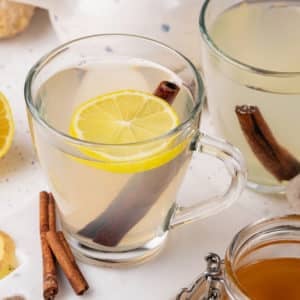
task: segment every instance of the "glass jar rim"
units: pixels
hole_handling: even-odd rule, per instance
[[[247,247],[251,241],[266,234],[276,234],[297,231],[297,243],[300,242],[300,214],[290,214],[269,218],[263,218],[244,227],[238,232],[235,235],[226,251],[224,261],[218,254],[211,252],[205,258],[207,265],[206,271],[205,271],[188,287],[183,288],[177,296],[176,300],[186,300],[197,295],[211,299],[218,299],[224,295],[232,297],[229,299],[237,299],[250,300],[248,296],[244,293],[243,288],[240,284],[235,274],[234,267],[235,260],[237,255],[236,250],[247,249],[246,254],[251,252],[251,247]],[[292,242],[296,239],[287,239],[285,238],[281,240],[277,241]],[[261,248],[256,247],[252,247],[254,251]]]
[[[139,146],[160,141],[161,140],[169,138],[184,131],[189,128],[195,117],[201,110],[204,102],[205,92],[204,84],[201,76],[192,62],[185,56],[175,49],[157,40],[142,36],[130,34],[113,33],[115,34],[97,34],[84,36],[64,43],[52,50],[42,57],[32,66],[27,75],[25,80],[24,91],[25,101],[28,109],[36,122],[56,136],[62,138],[68,142],[82,146],[91,147],[118,147]],[[184,61],[190,68],[197,83],[197,90],[196,95],[194,98],[195,104],[187,119],[171,130],[160,136],[143,141],[134,143],[112,144],[99,143],[80,139],[72,136],[55,128],[55,127],[49,124],[45,119],[41,117],[36,107],[33,103],[32,86],[33,83],[38,74],[42,71],[45,66],[66,49],[82,41],[90,40],[100,38],[106,38],[108,37],[119,37],[139,40],[148,42],[152,44],[166,49],[174,54]]]
[[[272,234],[280,232],[293,231],[297,230],[297,233],[299,230],[299,242],[300,240],[300,215],[296,214],[290,214],[288,215],[284,215],[271,218],[264,218],[250,224],[243,228],[235,235],[226,251],[224,262],[225,268],[224,277],[224,281],[229,293],[232,293],[238,297],[244,297],[241,299],[250,299],[243,293],[243,288],[240,284],[235,275],[234,266],[234,260],[236,259],[237,253],[247,247],[249,244],[251,242],[257,238],[266,234]],[[299,222],[299,226],[290,225],[292,221]],[[245,253],[250,252],[251,248]],[[290,241],[287,238],[286,242]],[[256,249],[254,246],[254,251]]]
[[[249,64],[243,62],[227,54],[219,47],[216,44],[209,33],[208,28],[206,22],[206,17],[209,6],[214,0],[205,0],[205,1],[201,9],[199,20],[199,24],[200,30],[202,37],[206,44],[213,53],[218,57],[222,59],[226,62],[232,65],[241,69],[252,73],[259,74],[266,76],[277,77],[296,77],[300,76],[300,71],[287,72],[283,71],[270,70],[262,68]]]

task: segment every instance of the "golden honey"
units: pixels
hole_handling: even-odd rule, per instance
[[[236,272],[236,277],[244,293],[252,300],[300,300],[300,258],[275,258],[273,259],[268,259],[254,262],[250,264],[240,267]]]

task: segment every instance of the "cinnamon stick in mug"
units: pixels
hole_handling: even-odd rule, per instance
[[[86,237],[93,239],[93,241],[102,245],[110,247],[116,246],[129,231],[134,226],[144,217],[171,182],[176,175],[178,170],[185,160],[183,153],[159,168],[134,175],[116,197],[105,211],[98,217],[94,221],[90,223],[78,233]]]
[[[159,85],[154,92],[154,95],[163,99],[171,105],[172,105],[173,102],[178,94],[180,90],[179,86],[176,84],[172,82],[168,81],[162,81]]]
[[[79,234],[92,239],[95,243],[110,247],[116,246],[130,230],[134,226],[144,217],[154,204],[176,175],[179,168],[185,160],[184,154],[182,153],[174,159],[162,166],[158,168],[134,175],[116,197],[104,212],[93,221],[86,225],[83,229],[79,231]],[[162,81],[153,94],[159,97],[171,104],[178,93],[180,89],[175,83]]]
[[[250,147],[257,158],[266,169],[279,181],[289,180],[300,174],[300,163],[286,148],[279,144],[259,109],[257,106],[252,106],[245,105],[241,106],[236,106],[235,110],[243,133]]]

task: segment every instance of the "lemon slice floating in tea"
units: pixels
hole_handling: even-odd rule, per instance
[[[8,102],[4,95],[0,92],[0,158],[6,154],[10,147],[12,143],[14,131],[14,126],[13,119],[10,107]]]
[[[87,141],[104,144],[105,146],[94,149],[85,149],[85,153],[97,159],[104,159],[110,162],[128,162],[134,160],[140,160],[139,165],[130,164],[132,171],[139,171],[152,168],[177,155],[171,153],[163,155],[162,153],[168,146],[169,142],[157,141],[143,144],[142,142],[150,140],[165,134],[179,125],[179,117],[173,108],[164,100],[151,94],[140,91],[130,90],[122,90],[115,92],[102,95],[81,104],[75,111],[72,117],[70,132],[72,136]],[[115,170],[116,172],[128,167],[119,165]],[[153,159],[154,154],[159,156]],[[150,157],[153,157],[148,161],[146,160]]]

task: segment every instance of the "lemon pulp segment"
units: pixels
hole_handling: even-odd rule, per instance
[[[164,100],[151,94],[140,91],[130,90],[119,91],[99,96],[83,103],[78,107],[73,114],[71,122],[70,131],[71,135],[82,140],[97,143],[103,144],[103,147],[92,148],[82,147],[82,151],[90,157],[104,161],[103,163],[99,162],[87,161],[86,163],[93,166],[116,172],[137,172],[151,169],[165,163],[179,154],[183,150],[183,145],[171,147],[171,137],[145,142],[154,139],[167,133],[179,125],[179,117],[173,108]]]
[[[12,143],[14,131],[14,124],[12,115],[10,107],[8,102],[4,95],[0,92],[0,158],[5,155],[8,151]]]

